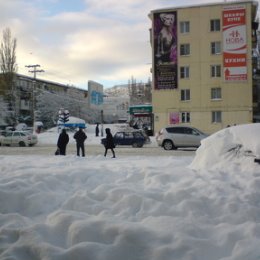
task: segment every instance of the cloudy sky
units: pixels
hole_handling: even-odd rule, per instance
[[[219,0],[124,0],[120,1],[116,0],[29,0],[0,0],[0,29],[2,42],[2,31],[7,27],[11,29],[12,36],[17,39],[17,55],[18,73],[33,76],[28,71],[27,65],[39,64],[45,73],[38,73],[37,77],[65,84],[69,84],[86,89],[88,80],[96,81],[108,87],[120,84],[126,84],[132,75],[138,81],[146,82],[150,76],[151,60],[151,49],[149,41],[149,30],[151,23],[147,14],[152,10],[160,8],[202,3],[223,2]]]

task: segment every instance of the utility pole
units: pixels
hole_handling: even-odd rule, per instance
[[[41,66],[38,64],[35,65],[26,65],[25,67],[29,68],[33,68],[33,70],[29,70],[30,73],[33,73],[34,77],[33,83],[32,96],[32,117],[33,121],[32,126],[34,131],[35,123],[35,92],[36,78],[36,74],[42,72],[44,72],[44,70],[36,70],[38,69],[36,68]]]
[[[36,73],[40,72],[44,72],[44,70],[37,70],[36,68],[41,66],[38,64],[34,65],[26,65],[25,67],[29,68],[33,68],[33,70],[30,70],[28,71],[34,74],[34,79],[36,79]]]

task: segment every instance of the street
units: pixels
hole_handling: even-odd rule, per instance
[[[117,157],[124,156],[190,156],[195,155],[196,150],[192,148],[190,149],[180,149],[176,150],[166,151],[163,148],[152,145],[146,145],[141,148],[134,148],[130,146],[120,146],[115,148],[116,155]],[[56,145],[48,144],[41,145],[37,144],[36,146],[30,147],[16,147],[0,146],[0,155],[54,155],[56,149]],[[104,154],[104,147],[101,145],[90,145],[86,144],[85,147],[86,156],[95,156]],[[71,155],[76,154],[76,148],[75,144],[69,144],[67,147],[67,155]],[[113,153],[108,150],[108,156]]]

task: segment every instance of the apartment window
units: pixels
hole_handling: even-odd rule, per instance
[[[222,98],[221,92],[221,88],[212,88],[211,91],[211,99],[214,100],[218,100]]]
[[[190,112],[181,112],[181,122],[184,123],[190,123]]]
[[[189,78],[189,67],[187,66],[183,66],[185,67],[180,67],[180,78]]]
[[[219,65],[212,65],[211,68],[211,77],[221,77],[221,66]]]
[[[190,31],[190,22],[188,21],[182,21],[184,22],[180,22],[180,32],[183,33],[189,33]]]
[[[221,123],[222,121],[222,115],[221,111],[212,111],[212,123]]]
[[[180,47],[180,54],[181,56],[190,55],[190,44],[181,44]]]
[[[211,42],[211,54],[214,54],[212,55],[216,54],[220,54],[221,52],[221,43],[219,42]]]
[[[210,31],[213,32],[220,31],[220,19],[214,19],[210,20]]]
[[[182,89],[181,92],[181,101],[185,101],[190,100],[190,89]]]

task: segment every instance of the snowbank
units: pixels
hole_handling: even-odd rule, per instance
[[[259,260],[260,252],[260,166],[253,162],[254,155],[259,154],[259,124],[228,128],[213,135],[203,142],[195,157],[185,157],[163,156],[120,156],[119,152],[116,159],[100,156],[77,157],[73,155],[65,156],[0,156],[0,260],[151,260]],[[86,129],[90,139],[94,134],[94,127]],[[57,137],[57,133],[50,132],[45,135]],[[196,171],[186,167],[192,163]]]
[[[260,123],[250,124],[234,126],[224,129],[214,134],[203,140],[202,139],[201,145],[196,152],[196,155],[190,167],[193,169],[210,169],[221,168],[225,164],[229,165],[240,160],[253,162],[253,158],[257,157],[260,158],[260,142],[259,138],[260,132]]]

